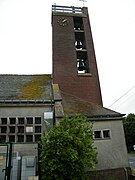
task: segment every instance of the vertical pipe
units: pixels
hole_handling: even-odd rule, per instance
[[[6,159],[6,163],[4,171],[5,169],[5,176],[4,180],[6,180],[7,175],[8,171],[8,167],[7,162],[8,164],[8,159],[9,153],[8,155],[9,151],[9,147],[7,143],[6,147],[7,146]]]
[[[7,172],[7,180],[10,180],[11,173],[12,163],[11,165],[12,161],[12,143],[9,143],[9,158]]]

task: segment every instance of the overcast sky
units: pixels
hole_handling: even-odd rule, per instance
[[[135,40],[135,0],[87,0],[84,5],[89,7],[88,8],[93,37],[94,44],[99,73],[103,102],[104,106],[113,109],[122,113],[135,113]],[[51,17],[51,5],[55,3],[59,5],[83,6],[83,2],[78,0],[4,0],[0,0],[0,74],[43,74],[52,72],[52,62]]]

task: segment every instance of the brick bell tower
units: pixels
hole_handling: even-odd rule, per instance
[[[72,6],[60,6],[52,5],[52,33],[53,55],[53,83],[58,84],[61,91],[72,95],[78,97],[83,100],[97,104],[102,106],[102,100],[99,80],[97,67],[94,48],[91,30],[90,24],[89,22],[88,11],[86,7],[81,8]]]

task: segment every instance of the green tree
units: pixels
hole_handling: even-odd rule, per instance
[[[133,145],[135,145],[135,114],[129,114],[124,120],[124,126],[125,134],[126,142],[128,150],[128,151],[132,151],[133,149]]]
[[[93,147],[93,134],[92,130],[93,124],[86,117],[79,115],[76,116],[72,118],[70,118],[66,116],[56,125],[52,128],[51,129],[48,134],[43,137],[42,137],[40,145],[41,145],[40,162],[41,171],[42,175],[42,180],[52,180],[50,179],[59,180],[81,180],[85,179],[86,175],[86,167],[89,168],[94,168],[96,163],[97,163],[97,151],[95,147]]]

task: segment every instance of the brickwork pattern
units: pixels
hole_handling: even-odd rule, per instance
[[[83,17],[83,21],[85,36],[87,50],[90,72],[87,76],[83,75],[79,76],[77,71],[77,67],[76,65],[77,61],[75,45],[75,32],[74,27],[73,16],[69,16],[54,15],[52,20],[53,36],[53,82],[59,84],[60,90],[78,97],[86,101],[92,102],[94,103],[102,106],[102,99],[101,95],[100,86],[96,61],[93,42],[92,37],[89,21],[89,19],[87,13],[87,9],[85,9],[85,14],[87,14]],[[60,17],[68,19],[68,24],[64,26],[59,25],[59,21]]]
[[[130,177],[129,176],[130,171],[129,173],[130,170],[127,168],[123,169],[125,168],[119,168],[115,169],[104,170],[98,171],[92,171],[88,173],[88,178],[89,176],[90,180],[125,180]],[[127,173],[129,174],[126,174]]]

